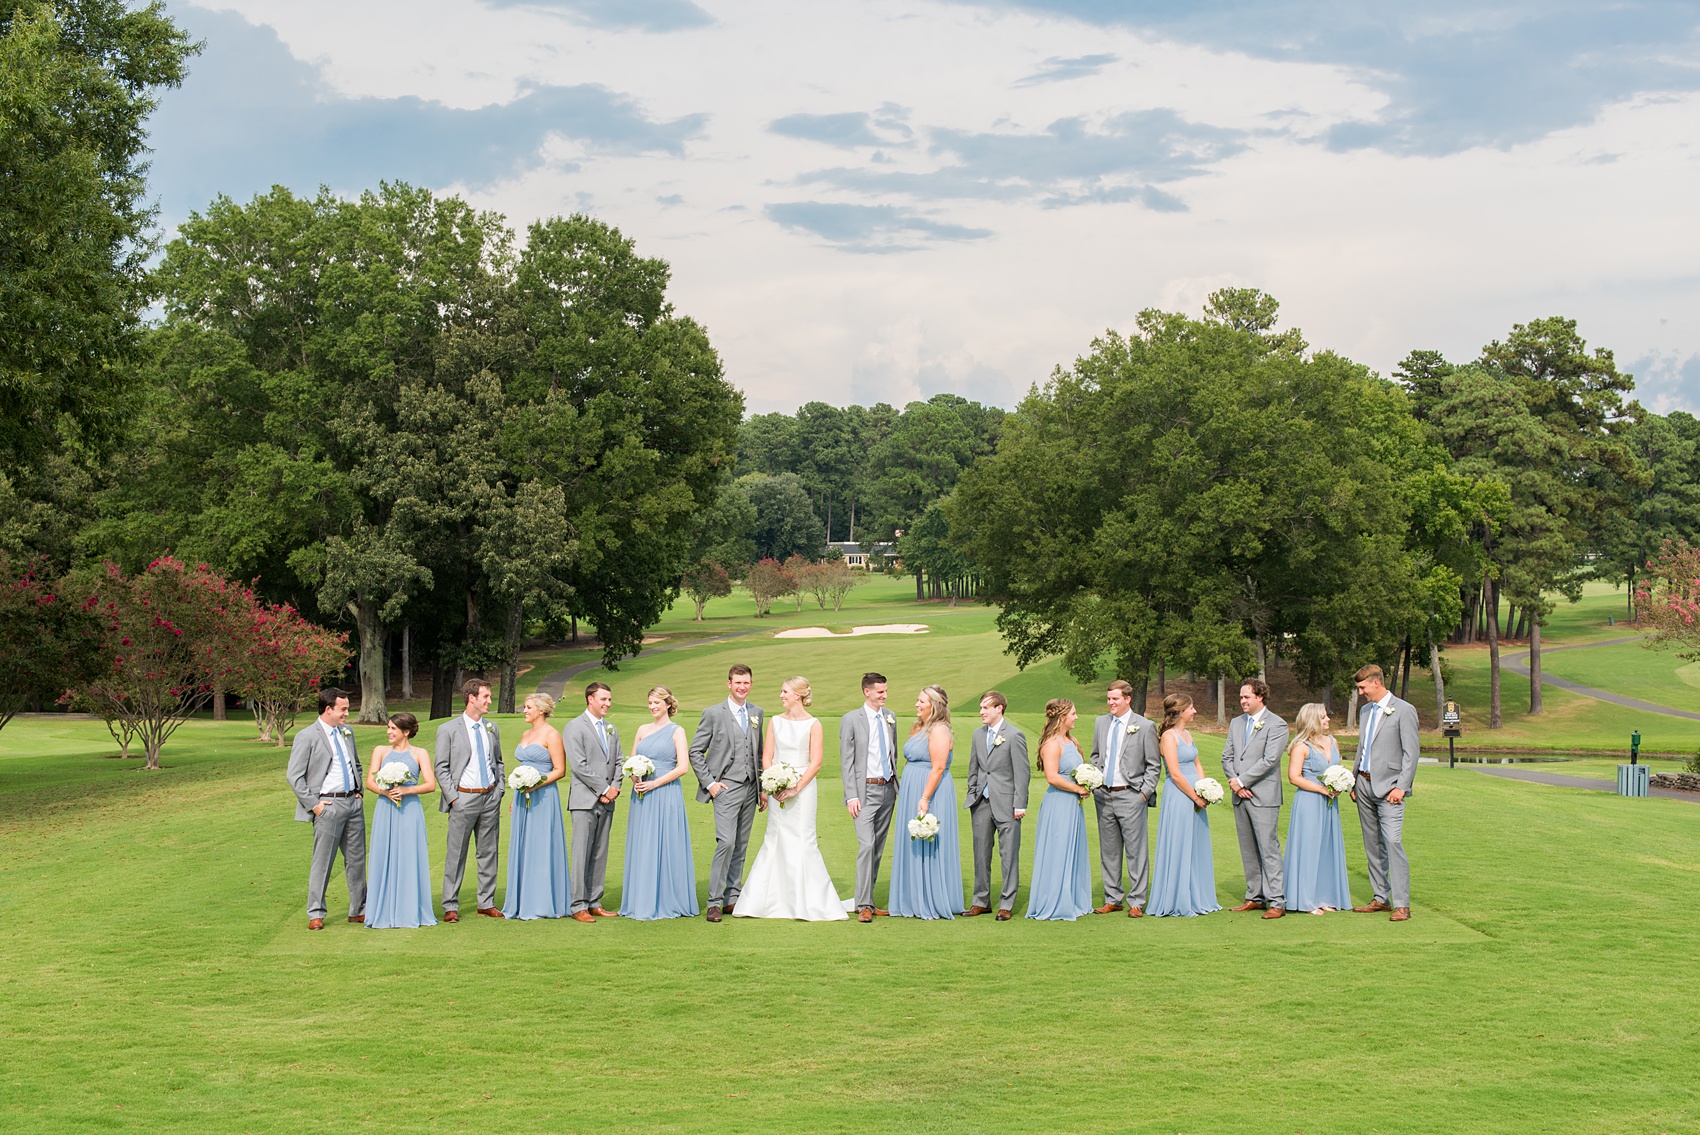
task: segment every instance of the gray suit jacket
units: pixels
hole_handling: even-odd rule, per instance
[[[1249,803],[1266,807],[1279,807],[1283,800],[1283,770],[1289,731],[1286,722],[1265,707],[1261,728],[1253,729],[1244,713],[1230,720],[1222,758],[1222,768],[1229,779],[1237,778],[1242,786],[1253,793]]]
[[[726,782],[735,765],[747,752],[751,760],[751,780],[759,780],[763,732],[763,712],[760,706],[745,702],[749,731],[743,733],[730,707],[723,701],[704,710],[689,747],[690,761],[698,781],[697,800],[705,803],[713,800],[706,787],[717,782]]]
[[[1420,726],[1417,712],[1412,705],[1394,696],[1389,704],[1394,713],[1385,715],[1374,702],[1361,707],[1359,712],[1360,746],[1364,725],[1371,711],[1380,715],[1371,738],[1368,765],[1372,795],[1384,798],[1395,786],[1407,793],[1412,793],[1420,748]],[[1364,768],[1364,756],[1361,751],[1354,763],[1356,768]]]
[[[316,718],[311,724],[301,729],[295,735],[285,775],[297,799],[295,820],[305,822],[313,821],[312,808],[318,804],[320,789],[336,756],[321,724]],[[363,791],[364,775],[357,748],[350,737],[350,750],[353,754],[354,791]]]
[[[617,727],[605,719],[609,739],[605,750],[597,728],[585,714],[581,713],[561,729],[570,786],[567,803],[568,810],[587,810],[593,808],[609,787],[619,783],[622,776],[623,753]]]
[[[1001,730],[1002,744],[988,748],[989,727],[982,726],[972,732],[966,786],[967,807],[971,808],[983,802],[991,806],[993,819],[999,824],[1014,821],[1014,811],[1027,811],[1032,768],[1029,763],[1027,739],[1022,731],[1006,719]],[[982,801],[982,790],[988,787],[991,794]]]
[[[1124,736],[1119,753],[1119,769],[1131,789],[1140,793],[1148,804],[1152,802],[1162,766],[1155,723],[1134,711],[1129,722],[1137,731],[1129,736]],[[1108,776],[1107,764],[1111,741],[1110,728],[1115,719],[1106,713],[1095,720],[1090,763]]]
[[[460,795],[458,784],[468,764],[474,757],[473,743],[461,714],[438,726],[433,764],[440,791],[439,810],[447,813]],[[494,793],[498,802],[506,790],[505,771],[498,725],[486,717],[480,723],[486,727],[490,745],[489,752],[494,768]]]
[[[845,804],[854,798],[865,806],[867,802],[867,750],[871,734],[865,704],[842,716],[840,726],[841,777]],[[900,751],[898,747],[895,718],[889,709],[882,709],[881,713],[887,731],[889,759],[894,772],[900,768]]]

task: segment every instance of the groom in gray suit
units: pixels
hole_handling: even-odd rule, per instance
[[[1031,773],[1026,735],[1003,717],[1008,701],[996,690],[985,693],[979,704],[983,727],[972,733],[966,784],[967,807],[971,815],[974,862],[974,897],[965,917],[989,913],[991,861],[994,835],[1000,847],[1002,882],[996,921],[1009,921],[1018,889],[1021,822],[1026,814]]]
[[[469,844],[476,841],[477,914],[497,919],[505,917],[495,905],[500,831],[500,800],[505,791],[504,766],[497,723],[483,719],[491,703],[491,685],[479,679],[470,679],[463,683],[464,713],[438,726],[433,764],[440,790],[440,810],[448,814],[447,853],[444,866],[443,903],[445,922],[459,922],[459,899]]]
[[[870,671],[862,676],[863,706],[843,716],[840,725],[841,775],[846,808],[855,823],[858,846],[855,893],[859,922],[866,923],[889,912],[874,907],[874,892],[881,858],[892,820],[897,794],[897,745],[895,719],[884,707],[887,697],[887,677]]]
[[[1263,910],[1265,919],[1281,918],[1285,913],[1283,862],[1278,836],[1278,817],[1283,798],[1282,784],[1288,735],[1288,725],[1266,707],[1270,687],[1260,678],[1252,677],[1240,686],[1240,701],[1244,714],[1230,723],[1221,761],[1231,795],[1246,884],[1246,899],[1235,911]]]
[[[732,913],[741,889],[747,847],[756,811],[765,809],[766,797],[760,790],[760,751],[762,735],[762,708],[746,702],[754,680],[749,666],[735,663],[728,671],[729,699],[704,710],[688,752],[699,784],[697,801],[712,802],[717,845],[711,862],[706,920],[715,924]]]
[[[1155,799],[1160,760],[1156,725],[1133,708],[1133,688],[1126,680],[1115,680],[1106,691],[1107,714],[1096,719],[1090,763],[1104,774],[1104,784],[1093,792],[1097,816],[1105,903],[1093,911],[1104,915],[1122,910],[1125,899],[1128,917],[1143,917],[1149,888],[1148,809]],[[1124,890],[1122,884],[1124,858],[1129,886]]]
[[[1358,912],[1390,911],[1390,921],[1407,921],[1410,916],[1410,887],[1408,858],[1401,842],[1405,800],[1413,788],[1420,746],[1419,719],[1413,705],[1396,697],[1386,688],[1382,668],[1367,664],[1353,676],[1364,703],[1359,713],[1359,743],[1355,766],[1355,788],[1351,795],[1357,805],[1373,894],[1371,904],[1352,908]]]
[[[325,895],[338,849],[343,853],[350,904],[348,923],[364,923],[365,898],[365,827],[362,796],[363,774],[351,731],[344,725],[350,701],[342,690],[331,688],[318,693],[318,721],[296,733],[287,767],[287,779],[297,799],[295,820],[313,823],[313,846],[308,893],[309,930],[322,930],[327,911]]]
[[[586,923],[619,916],[602,906],[614,804],[621,790],[623,757],[618,730],[606,719],[612,704],[611,688],[600,682],[591,682],[585,689],[586,711],[561,728],[567,768],[571,780],[567,804],[571,819],[571,918]]]

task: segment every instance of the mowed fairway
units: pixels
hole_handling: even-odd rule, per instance
[[[1687,974],[1700,932],[1700,806],[1503,781],[1469,769],[1423,766],[1406,828],[1414,865],[1414,919],[1400,926],[1370,915],[1291,916],[1275,923],[1227,912],[1187,921],[1095,916],[1073,923],[877,920],[874,924],[493,922],[481,918],[414,931],[371,931],[345,924],[340,864],[325,933],[304,929],[308,827],[292,822],[283,751],[253,744],[247,723],[191,722],[168,747],[160,774],[117,760],[98,721],[17,719],[0,734],[0,1119],[13,1131],[900,1131],[945,1132],[1671,1132],[1700,1130],[1700,1024]],[[757,668],[757,701],[774,709],[777,680],[794,672],[811,676],[831,737],[866,665],[886,671],[901,716],[921,681],[943,680],[957,700],[961,760],[974,693],[1000,683],[1031,734],[1044,696],[1078,691],[1050,665],[1013,678],[984,610],[890,603],[887,612],[856,611],[846,623],[926,621],[928,636],[835,641],[750,638],[646,656],[614,673],[616,720],[629,739],[647,685],[668,681],[694,714],[722,694],[725,664],[739,656]],[[849,893],[855,840],[835,797],[836,750],[829,741],[820,841],[837,885]],[[1231,906],[1243,887],[1230,814],[1212,811],[1219,901]],[[713,843],[708,808],[690,804],[700,895]],[[1355,816],[1347,812],[1347,853],[1357,899],[1368,898]],[[619,900],[624,810],[614,831],[610,899]],[[444,826],[431,810],[431,858],[440,873]],[[540,659],[527,685],[573,658]],[[586,674],[572,681],[561,715],[573,713]],[[1200,735],[1207,762],[1221,740]],[[510,750],[520,723],[503,719]]]

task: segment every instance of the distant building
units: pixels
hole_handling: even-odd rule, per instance
[[[900,559],[897,555],[895,542],[875,542],[866,551],[861,543],[845,541],[827,543],[826,551],[830,553],[834,548],[842,553],[845,564],[853,568],[868,568],[870,556],[883,557],[885,561],[894,565],[900,563]]]

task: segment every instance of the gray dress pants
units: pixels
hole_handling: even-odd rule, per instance
[[[363,799],[359,796],[321,799],[324,809],[312,820],[313,848],[308,893],[308,917],[323,919],[326,915],[326,893],[338,850],[343,856],[350,901],[349,917],[364,915],[366,886],[366,838]]]
[[[497,881],[500,807],[498,793],[493,791],[483,794],[461,793],[448,814],[447,852],[444,870],[443,911],[457,911],[469,842],[476,840],[477,908],[482,909],[494,907]]]

